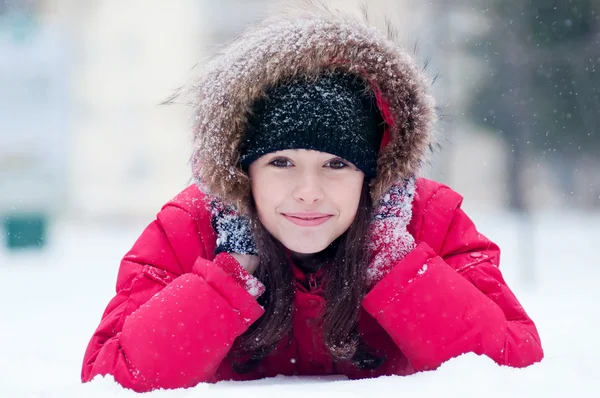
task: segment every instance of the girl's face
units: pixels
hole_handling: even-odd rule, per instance
[[[249,168],[252,192],[260,221],[269,232],[294,254],[310,254],[322,251],[347,230],[353,221],[357,212],[364,178],[364,173],[349,162],[329,153],[303,149],[293,149],[274,152],[264,155],[252,163]]]

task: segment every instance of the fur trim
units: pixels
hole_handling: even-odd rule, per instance
[[[432,129],[436,118],[433,99],[429,93],[431,82],[406,51],[395,42],[395,30],[390,25],[387,36],[364,21],[338,12],[315,8],[273,17],[251,28],[232,42],[204,67],[194,83],[188,88],[194,97],[194,150],[191,162],[195,180],[201,189],[237,206],[241,213],[245,213],[251,194],[249,178],[240,169],[238,148],[243,137],[247,115],[254,100],[265,93],[266,89],[284,79],[289,79],[302,75],[312,77],[326,69],[361,75],[379,96],[380,108],[389,125],[390,141],[379,153],[377,177],[372,180],[370,193],[374,203],[397,180],[417,175],[432,146]]]

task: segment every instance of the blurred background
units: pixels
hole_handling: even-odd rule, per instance
[[[3,0],[0,4],[0,202],[3,213],[41,211],[59,217],[101,221],[151,217],[161,204],[189,182],[190,122],[188,110],[158,105],[190,76],[191,68],[251,23],[274,11],[278,5],[294,1],[260,0],[180,0],[169,2],[155,0],[114,2],[106,0]],[[438,127],[442,150],[434,158],[427,174],[451,185],[464,194],[470,206],[483,210],[539,211],[563,209],[594,211],[600,207],[600,133],[600,71],[600,2],[592,0],[505,0],[483,1],[451,0],[426,1],[408,0],[380,0],[368,2],[375,25],[388,18],[394,21],[407,48],[415,48],[421,65],[428,63],[431,76],[438,75],[434,90],[443,118]],[[358,1],[329,1],[332,6],[359,13]]]
[[[158,105],[192,76],[192,68],[245,28],[284,5],[301,1],[253,0],[144,0],[111,1],[107,0],[5,0],[0,2],[0,207],[2,244],[9,249],[40,248],[53,241],[52,226],[62,223],[92,226],[140,224],[152,218],[161,205],[190,183],[191,111],[183,107]],[[410,49],[436,80],[434,91],[442,118],[437,126],[440,148],[425,171],[425,176],[445,182],[465,196],[465,207],[477,217],[512,220],[520,260],[531,278],[535,252],[535,232],[540,221],[568,215],[571,223],[593,224],[600,207],[600,0],[500,0],[488,1],[446,0],[370,0],[367,5],[374,24],[382,26],[387,18],[397,26],[403,45]],[[360,14],[361,1],[329,1],[329,6]]]
[[[190,182],[191,115],[188,109],[158,105],[191,77],[191,68],[248,26],[286,4],[302,3],[294,0],[180,0],[169,2],[154,0],[128,0],[119,3],[107,0],[4,0],[0,2],[0,215],[3,221],[3,244],[12,248],[39,246],[52,239],[49,229],[55,220],[95,224],[139,222],[152,218],[162,205]],[[426,176],[446,183],[466,196],[465,206],[474,211],[517,216],[525,254],[530,243],[533,215],[547,213],[584,215],[582,222],[591,221],[587,214],[597,213],[600,207],[600,70],[600,1],[596,0],[474,0],[371,0],[368,7],[373,23],[382,26],[386,18],[394,22],[404,43],[437,80],[433,90],[443,119],[436,126],[441,147],[426,170]],[[329,1],[330,6],[359,14],[361,1]]]
[[[191,111],[181,106],[158,105],[191,77],[193,67],[253,22],[294,1],[260,0],[0,0],[0,260],[0,302],[16,304],[2,310],[0,326],[0,372],[6,377],[0,389],[44,388],[76,382],[85,346],[113,292],[119,261],[162,205],[190,183]],[[599,272],[596,248],[600,240],[600,0],[368,0],[372,23],[382,25],[386,17],[396,24],[402,41],[437,80],[433,89],[443,118],[437,125],[440,146],[425,175],[446,183],[465,196],[464,207],[483,234],[499,243],[503,251],[502,272],[539,327],[548,357],[562,358],[578,351],[580,356],[600,357],[600,344],[591,333],[600,326],[597,308]],[[328,1],[331,6],[359,14],[359,1]],[[40,380],[32,385],[27,376],[33,368]],[[67,325],[54,331],[49,324]]]
[[[189,110],[158,105],[189,77],[193,66],[246,27],[289,1],[263,0],[211,0],[145,1],[3,0],[0,5],[0,205],[3,213],[42,212],[52,216],[99,221],[147,218],[189,181],[190,128]],[[506,0],[484,1],[448,0],[431,1],[401,0],[381,0],[368,2],[375,25],[388,18],[394,21],[406,46],[414,50],[421,64],[429,63],[430,74],[438,77],[434,90],[443,118],[438,127],[442,149],[435,157],[426,174],[447,183],[463,193],[472,207],[483,210],[540,211],[563,209],[595,212],[600,206],[600,92],[600,2],[592,0]],[[329,1],[332,6],[359,13],[358,1]]]

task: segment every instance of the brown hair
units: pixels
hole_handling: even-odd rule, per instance
[[[350,227],[317,257],[323,258],[327,265],[324,272],[324,297],[327,302],[322,314],[321,323],[325,345],[334,361],[364,360],[365,347],[361,345],[357,326],[362,300],[366,291],[366,268],[368,264],[368,252],[366,248],[372,209],[369,191],[369,181],[364,181],[356,216]],[[294,286],[292,271],[283,244],[273,237],[258,220],[255,203],[251,201],[249,215],[253,223],[255,237],[260,258],[260,265],[254,274],[266,287],[266,291],[258,300],[265,310],[265,314],[253,324],[247,332],[237,338],[230,355],[234,360],[234,369],[240,373],[250,371],[267,355],[274,350],[281,340],[291,332],[293,308]]]

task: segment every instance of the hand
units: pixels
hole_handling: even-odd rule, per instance
[[[234,206],[225,203],[213,197],[210,203],[210,207],[212,215],[211,223],[217,235],[217,245],[215,250],[215,254],[223,252],[232,254],[248,272],[252,273],[258,265],[259,259],[249,219],[248,217],[239,215]]]
[[[414,194],[415,185],[415,179],[406,179],[395,184],[388,190],[378,202],[373,219],[370,225],[370,237],[368,245],[371,261],[367,269],[367,284],[369,289],[371,288],[388,274],[398,261],[405,257],[416,245],[413,236],[406,230],[412,216],[412,202]]]
[[[260,262],[260,258],[255,255],[251,255],[235,253],[231,253],[231,256],[235,258],[240,264],[249,274],[253,274],[258,267]]]

